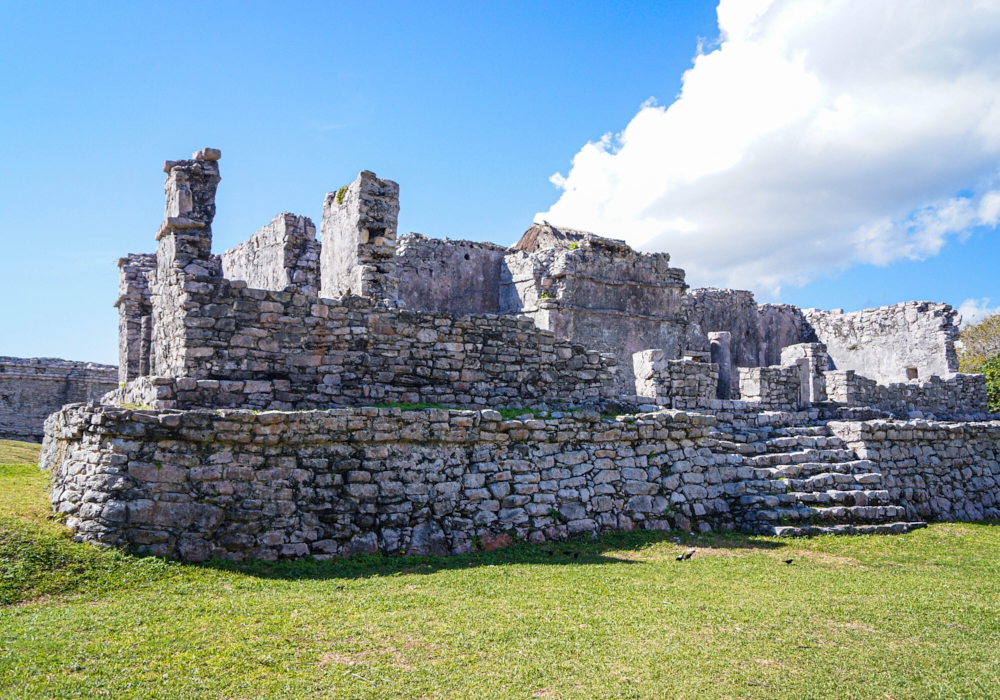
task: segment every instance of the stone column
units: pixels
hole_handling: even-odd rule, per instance
[[[338,298],[346,296],[360,296],[376,301],[385,299],[396,300],[398,296],[398,279],[395,268],[399,187],[395,182],[379,178],[371,171],[362,171],[353,183],[327,195],[324,204],[321,232],[321,297]]]
[[[719,376],[716,397],[725,400],[730,399],[732,394],[731,388],[732,378],[731,343],[731,334],[727,332],[709,332],[708,336],[710,344],[711,362],[719,366]]]

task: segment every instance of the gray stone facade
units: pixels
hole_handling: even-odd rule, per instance
[[[670,267],[668,254],[638,254],[622,242],[544,223],[531,226],[515,247],[397,235],[399,185],[364,170],[352,184],[326,195],[320,242],[308,218],[283,213],[242,244],[218,256],[211,252],[220,152],[206,148],[189,159],[165,164],[167,205],[155,255],[132,255],[120,260],[121,376],[124,383],[97,403],[67,405],[47,420],[43,462],[53,473],[53,504],[80,539],[190,560],[340,556],[363,552],[447,554],[524,539],[542,541],[637,527],[702,531],[737,527],[769,534],[904,532],[931,518],[997,517],[1000,424],[985,415],[985,379],[953,372],[955,313],[946,305],[916,303],[849,315],[756,303],[750,292],[711,289],[687,291],[683,270]],[[970,421],[963,424],[901,420],[917,412]],[[534,409],[517,420],[504,420],[495,408]],[[898,364],[920,376],[888,385]],[[843,371],[845,352],[864,369]],[[416,403],[448,407],[411,410]]]
[[[52,358],[24,358],[0,357],[0,439],[42,442],[45,419],[66,404],[99,400],[101,396],[118,387],[118,367],[91,363],[75,362]]]

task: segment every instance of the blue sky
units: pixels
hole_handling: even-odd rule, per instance
[[[697,53],[711,53],[720,36],[715,2],[600,3],[575,1],[541,3],[234,3],[7,3],[0,5],[0,150],[6,175],[0,193],[0,355],[51,356],[115,363],[117,325],[115,259],[129,252],[151,252],[163,205],[161,163],[210,145],[224,151],[214,239],[217,252],[243,240],[282,210],[320,218],[323,196],[368,169],[401,183],[400,231],[511,244],[539,213],[551,210],[563,194],[548,178],[576,163],[584,183],[580,150],[626,128],[651,97],[664,108],[674,102]],[[970,298],[1000,298],[994,270],[998,247],[995,229],[973,222],[921,262],[903,256],[880,268],[854,256],[796,281],[755,286],[761,301],[773,298],[805,306],[858,308],[917,298],[939,299],[957,305]],[[971,166],[953,181],[981,194],[981,173]],[[934,194],[937,198],[961,195],[957,186]],[[685,260],[669,247],[675,265],[686,269]]]

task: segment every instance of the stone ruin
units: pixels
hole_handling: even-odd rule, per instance
[[[368,171],[325,198],[319,239],[309,218],[285,213],[221,256],[211,252],[220,151],[205,148],[188,160],[166,162],[166,209],[155,252],[120,259],[120,386],[97,402],[70,404],[46,420],[43,466],[53,472],[52,501],[78,539],[188,560],[343,556],[363,552],[445,554],[636,528],[705,531],[736,528],[767,534],[904,532],[932,519],[972,520],[1000,516],[1000,424],[987,414],[984,377],[956,373],[957,314],[946,304],[915,302],[846,314],[755,302],[749,291],[689,288],[667,254],[641,254],[620,241],[552,225],[535,223],[513,247],[397,234],[399,186]]]

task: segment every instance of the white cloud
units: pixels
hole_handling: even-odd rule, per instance
[[[982,298],[980,299],[967,299],[959,306],[958,311],[962,317],[962,326],[978,322],[984,318],[1000,311],[1000,306],[989,307],[990,298]]]
[[[684,76],[682,92],[669,108],[647,102],[622,132],[587,144],[575,155],[569,174],[551,177],[563,194],[550,210],[535,218],[624,239],[641,250],[669,252],[693,284],[747,287],[777,295],[782,284],[801,284],[820,273],[861,261],[883,265],[902,258],[920,259],[937,254],[951,237],[967,235],[970,226],[995,226],[1000,218],[1000,189],[994,189],[1000,158],[1000,0],[721,0],[718,9],[721,42],[716,50],[698,56]]]

